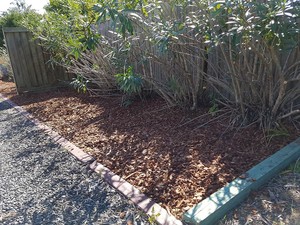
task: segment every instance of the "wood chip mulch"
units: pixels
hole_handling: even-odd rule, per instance
[[[121,107],[121,97],[91,97],[68,90],[63,90],[45,93],[16,95],[12,86],[4,90],[0,88],[0,92],[4,92],[10,96],[11,100],[22,106],[37,118],[50,126],[66,138],[94,156],[98,161],[137,187],[143,192],[167,209],[177,217],[181,218],[183,212],[211,194],[287,144],[298,137],[300,133],[290,126],[285,126],[289,131],[289,137],[283,137],[273,138],[268,146],[261,130],[254,126],[237,129],[229,129],[226,120],[211,115],[201,116],[208,112],[208,108],[202,108],[195,112],[191,112],[178,108],[167,108],[164,101],[157,97],[141,101],[137,101],[128,107]],[[213,122],[206,124],[212,118]]]

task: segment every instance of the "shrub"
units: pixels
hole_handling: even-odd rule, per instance
[[[198,105],[206,101],[214,103],[213,111],[225,106],[232,111],[232,123],[240,125],[258,123],[261,127],[269,129],[275,126],[281,120],[288,118],[299,119],[300,79],[299,23],[300,11],[299,2],[281,0],[267,1],[248,1],[234,0],[212,1],[144,1],[101,1],[91,0],[83,2],[79,1],[53,0],[50,4],[39,36],[44,40],[44,44],[53,52],[56,59],[71,71],[90,81],[91,86],[86,88],[96,93],[118,89],[131,93],[140,91],[142,79],[144,88],[156,90],[171,106],[176,104],[196,109]],[[123,68],[129,68],[125,73]],[[114,74],[118,74],[116,81]],[[209,96],[215,96],[211,100]]]
[[[0,79],[7,81],[12,81],[13,79],[12,69],[11,66],[9,57],[7,52],[5,48],[0,48]]]
[[[37,27],[41,19],[41,15],[39,14],[34,10],[29,7],[31,6],[27,6],[24,1],[20,0],[16,0],[11,8],[10,8],[5,12],[3,12],[0,16],[0,26],[1,30],[0,35],[0,47],[4,47],[4,38],[2,30],[3,27],[22,27],[26,25],[24,24],[28,24],[25,26]]]
[[[222,2],[218,2],[212,5],[211,16],[211,20],[214,25],[210,27],[210,32],[212,36],[211,42],[218,47],[212,47],[212,51],[219,54],[219,62],[211,65],[215,71],[218,70],[215,74],[209,74],[208,78],[218,93],[222,92],[220,99],[224,105],[229,105],[235,109],[236,114],[235,121],[239,124],[246,124],[257,122],[264,128],[271,128],[278,121],[287,117],[300,113],[300,108],[298,100],[300,96],[300,69],[299,65],[300,57],[299,45],[300,41],[299,22],[300,13],[299,6],[291,2],[278,0],[262,2],[256,1],[250,1],[246,2],[235,0],[233,1],[227,0]]]
[[[129,95],[133,95],[140,94],[142,90],[142,81],[141,77],[133,72],[133,69],[132,66],[128,67],[124,73],[115,74],[117,82],[121,90],[125,93]]]

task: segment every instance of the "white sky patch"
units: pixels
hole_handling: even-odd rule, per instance
[[[31,8],[36,10],[40,13],[42,13],[44,12],[43,8],[48,2],[49,4],[49,0],[25,0],[27,6],[31,5]],[[12,7],[11,2],[15,2],[12,0],[0,0],[0,13],[3,12],[7,11],[8,8]]]

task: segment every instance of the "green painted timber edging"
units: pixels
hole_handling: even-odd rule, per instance
[[[236,179],[222,188],[187,211],[183,216],[183,221],[192,224],[211,225],[216,223],[220,219],[224,217],[227,212],[234,208],[244,200],[252,190],[256,190],[290,164],[295,161],[300,157],[300,138],[299,138],[283,148],[246,172],[244,176]]]

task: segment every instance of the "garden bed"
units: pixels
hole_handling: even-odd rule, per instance
[[[227,120],[214,115],[207,114],[209,108],[203,108],[193,112],[186,111],[179,108],[168,108],[163,101],[158,97],[135,102],[128,107],[121,107],[121,97],[93,98],[68,90],[38,94],[29,94],[18,96],[12,90],[13,86],[9,86],[4,90],[0,88],[1,93],[5,92],[13,101],[22,106],[37,118],[50,126],[63,136],[94,156],[97,160],[138,188],[177,217],[181,218],[183,212],[228,183],[299,136],[300,132],[290,126],[286,126],[290,136],[272,138],[268,146],[262,132],[255,125],[238,129],[229,128]],[[212,120],[210,124],[206,124],[208,120]],[[1,81],[0,86],[4,87]]]

